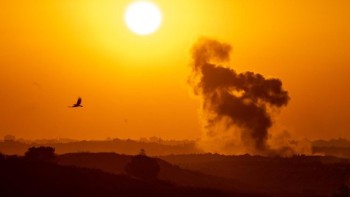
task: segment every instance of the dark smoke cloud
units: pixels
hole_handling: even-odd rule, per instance
[[[231,127],[239,127],[241,139],[244,145],[248,146],[257,153],[262,153],[268,150],[266,142],[268,135],[268,131],[272,124],[270,109],[274,109],[279,108],[288,104],[289,98],[288,92],[283,90],[281,81],[275,78],[267,79],[260,74],[252,72],[238,73],[233,69],[219,65],[228,62],[230,58],[231,47],[230,45],[213,40],[202,38],[193,46],[192,53],[193,62],[192,67],[193,71],[190,80],[192,86],[196,95],[203,99],[203,112],[207,114],[206,119],[206,128],[208,132],[218,124],[224,124],[224,128],[229,131]]]

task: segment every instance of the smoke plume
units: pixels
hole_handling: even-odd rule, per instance
[[[242,152],[259,154],[263,154],[270,150],[267,144],[268,131],[272,124],[271,112],[287,105],[290,98],[287,91],[282,88],[282,82],[278,79],[272,78],[266,79],[263,75],[252,72],[238,73],[231,68],[221,65],[229,62],[230,58],[231,45],[214,40],[202,38],[194,45],[192,52],[192,73],[189,81],[194,90],[195,95],[202,99],[202,115],[204,120],[205,138],[206,142],[215,141],[215,144],[209,145],[213,149],[217,146],[226,149],[230,148],[235,149],[240,146]]]

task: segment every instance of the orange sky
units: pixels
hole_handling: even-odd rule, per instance
[[[244,1],[228,0],[213,1],[209,0],[155,0],[162,10],[164,17],[162,26],[156,33],[145,37],[138,36],[129,31],[124,23],[123,14],[130,0],[49,0],[45,1],[33,0],[15,0],[2,2],[0,8],[0,136],[10,134],[28,139],[43,138],[106,139],[106,137],[133,138],[156,136],[175,139],[197,139],[201,134],[198,114],[200,102],[191,97],[187,81],[190,71],[190,47],[201,36],[208,36],[232,44],[233,50],[231,66],[239,71],[254,71],[268,76],[281,78],[291,97],[291,102],[276,119],[278,126],[291,132],[294,137],[315,139],[324,138],[350,137],[350,94],[348,90],[350,67],[350,2],[346,0],[324,1],[311,0],[306,2],[301,0],[291,1],[266,0],[262,1],[248,0]],[[78,96],[82,96],[84,108],[74,109],[68,108]]]

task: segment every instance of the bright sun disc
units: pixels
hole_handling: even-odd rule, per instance
[[[162,20],[162,15],[160,9],[153,3],[146,1],[136,1],[138,2],[131,3],[128,7],[125,14],[125,21],[129,29],[135,33],[141,35],[146,35],[150,34],[154,32],[160,27]]]

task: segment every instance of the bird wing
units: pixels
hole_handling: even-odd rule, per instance
[[[74,105],[79,106],[81,104],[82,100],[80,97],[79,97],[76,104]]]

